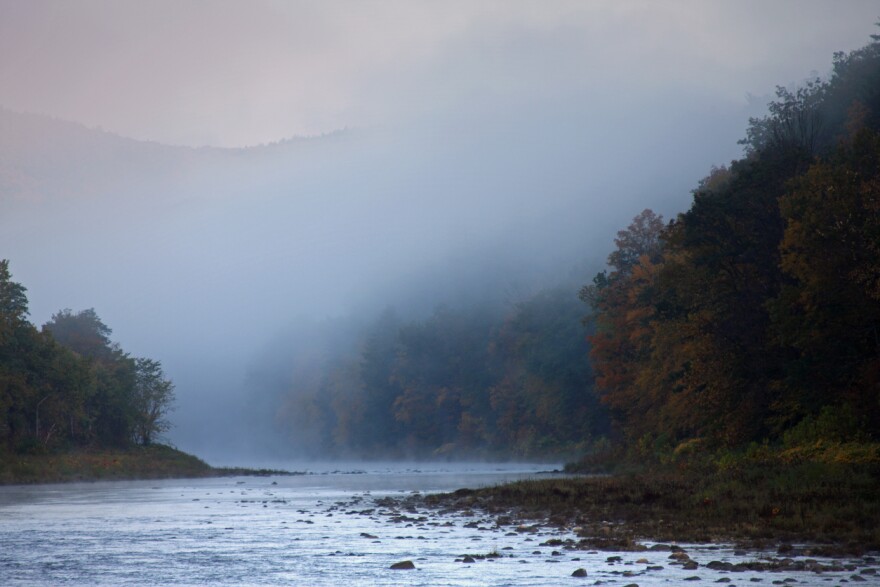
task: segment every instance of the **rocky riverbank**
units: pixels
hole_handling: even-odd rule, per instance
[[[445,514],[457,513],[490,516],[498,526],[544,526],[570,530],[577,537],[573,548],[621,551],[643,551],[645,541],[660,543],[732,543],[748,549],[774,550],[785,556],[801,546],[799,552],[817,556],[860,555],[880,549],[880,474],[876,466],[804,463],[776,469],[757,465],[726,470],[646,471],[624,475],[588,476],[531,480],[474,490],[463,489],[450,493],[411,497],[399,507],[427,508]]]
[[[815,584],[852,582],[880,585],[879,553],[867,551],[856,554],[838,545],[772,544],[768,541],[736,544],[728,541],[696,542],[684,538],[678,541],[660,542],[637,536],[640,525],[617,521],[601,520],[595,525],[572,526],[575,521],[546,511],[538,518],[536,510],[490,502],[499,489],[465,490],[444,494],[411,494],[404,497],[360,497],[326,506],[324,516],[346,515],[375,521],[377,530],[360,533],[365,544],[378,545],[390,541],[424,540],[426,553],[444,549],[430,544],[448,535],[450,542],[471,544],[473,549],[458,551],[450,549],[448,562],[461,566],[461,575],[490,576],[498,565],[539,565],[559,568],[555,580],[589,579],[591,584],[615,584],[630,587],[694,582],[728,584]],[[391,564],[388,569],[432,572],[441,562],[434,556],[418,556],[419,550],[410,549],[399,553],[416,557]],[[493,567],[480,571],[481,564]]]

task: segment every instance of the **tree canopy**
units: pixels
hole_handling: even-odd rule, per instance
[[[697,438],[718,446],[740,446],[747,442],[778,439],[821,418],[828,428],[876,439],[880,431],[880,175],[880,43],[875,42],[848,55],[836,54],[833,74],[828,81],[812,80],[797,90],[779,89],[766,117],[750,120],[744,158],[714,170],[695,190],[691,207],[666,226],[646,221],[652,214],[643,211],[616,241],[617,249],[609,257],[612,273],[602,272],[581,293],[594,310],[591,358],[596,369],[599,394],[612,411],[617,426],[634,446],[674,445]],[[645,241],[659,244],[650,254],[639,243]],[[648,226],[653,239],[636,238]]]
[[[79,446],[122,447],[135,443],[148,444],[168,427],[166,416],[173,403],[173,384],[165,378],[158,361],[131,357],[110,340],[111,329],[104,324],[92,308],[76,313],[68,309],[58,312],[39,330],[26,320],[27,308],[26,288],[12,280],[8,259],[0,262],[0,452],[25,452]]]

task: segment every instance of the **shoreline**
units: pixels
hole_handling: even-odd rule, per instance
[[[259,477],[301,475],[306,473],[271,469],[256,469],[240,467],[213,467],[197,457],[166,445],[155,444],[148,446],[138,446],[126,449],[81,449],[64,452],[26,455],[7,454],[0,456],[0,486],[151,479],[198,478],[242,476],[255,476]]]
[[[691,465],[592,475],[574,474],[536,474],[535,478],[481,488],[395,498],[398,508],[423,508],[442,513],[458,515],[479,512],[495,520],[496,526],[510,526],[516,531],[533,526],[570,532],[576,538],[565,546],[573,548],[628,552],[646,551],[645,543],[728,543],[744,549],[775,550],[781,555],[802,552],[817,556],[859,555],[880,550],[880,469],[873,464],[801,462],[780,466],[778,462],[740,462],[735,468]],[[247,476],[259,477],[301,475],[306,472],[238,467],[212,467],[199,458],[162,444],[119,450],[80,450],[45,455],[4,455],[0,462],[0,486],[99,481]]]
[[[877,580],[875,559],[861,557],[844,560],[816,556],[813,562],[796,553],[780,555],[773,551],[735,551],[732,545],[648,544],[648,551],[614,552],[576,549],[579,538],[568,527],[540,526],[511,515],[501,526],[499,518],[478,511],[445,513],[419,506],[409,507],[400,500],[421,490],[392,481],[377,488],[372,480],[356,476],[300,483],[298,479],[212,479],[208,483],[179,480],[167,486],[147,481],[136,486],[107,487],[97,492],[86,487],[49,486],[32,494],[25,488],[20,499],[8,503],[18,514],[12,515],[8,543],[18,549],[7,554],[22,562],[29,578],[50,577],[61,583],[70,566],[49,567],[56,575],[46,575],[46,561],[77,561],[107,553],[106,541],[125,541],[127,551],[138,553],[137,568],[130,570],[128,559],[109,559],[101,576],[91,568],[76,567],[81,584],[96,583],[95,577],[112,577],[114,584],[126,582],[122,573],[137,573],[146,553],[146,570],[156,569],[156,574],[145,574],[141,582],[180,580],[198,584],[216,582],[216,576],[237,578],[236,583],[278,583],[278,568],[303,582],[328,585],[343,576],[353,584],[527,584],[534,585],[595,584],[654,586],[684,584],[698,576],[702,583],[817,584],[826,580],[856,581],[854,574],[871,584]],[[478,476],[428,483],[438,489],[479,483]],[[200,553],[199,560],[211,559],[212,564],[180,564],[179,551]],[[230,557],[247,544],[260,544],[259,569],[253,567],[254,550]],[[68,516],[71,504],[77,504],[74,514],[84,533],[72,535]],[[168,548],[156,548],[156,538],[169,539]],[[411,566],[392,567],[410,560]],[[107,500],[107,490],[117,497]]]
[[[400,498],[398,508],[425,508],[445,515],[484,515],[517,532],[540,528],[570,531],[577,538],[561,546],[577,550],[638,552],[650,550],[646,544],[731,544],[742,550],[776,551],[782,557],[798,555],[837,557],[880,553],[880,498],[875,470],[862,476],[853,472],[854,467],[822,468],[828,478],[818,482],[797,467],[776,473],[757,469],[708,475],[703,471],[634,473],[527,480],[498,486]]]

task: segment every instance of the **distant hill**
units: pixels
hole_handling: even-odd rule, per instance
[[[304,156],[307,151],[333,143],[353,134],[350,130],[314,138],[294,138],[270,144],[238,149],[207,147],[197,148],[174,146],[128,138],[106,131],[43,115],[16,112],[0,107],[0,211],[9,212],[20,208],[21,204],[38,206],[65,200],[86,200],[107,197],[117,198],[138,193],[131,188],[144,184],[184,182],[219,168],[239,173],[247,171],[242,167],[283,164]]]

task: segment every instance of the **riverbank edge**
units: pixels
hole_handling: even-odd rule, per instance
[[[213,467],[197,457],[166,445],[155,444],[148,446],[138,446],[125,449],[79,449],[62,452],[24,455],[16,454],[0,454],[0,485],[15,485],[149,479],[196,478],[240,476],[300,475],[304,473],[270,469],[255,469],[235,467]]]
[[[782,465],[767,463],[740,463],[735,467],[644,467],[622,473],[583,475],[527,480],[478,489],[461,489],[455,492],[406,497],[404,507],[425,507],[443,513],[469,516],[478,513],[492,517],[498,525],[521,531],[540,526],[573,532],[578,538],[567,546],[580,550],[641,551],[653,543],[683,544],[692,543],[732,544],[747,550],[776,550],[781,555],[844,556],[880,553],[880,467],[869,464],[801,462]]]

